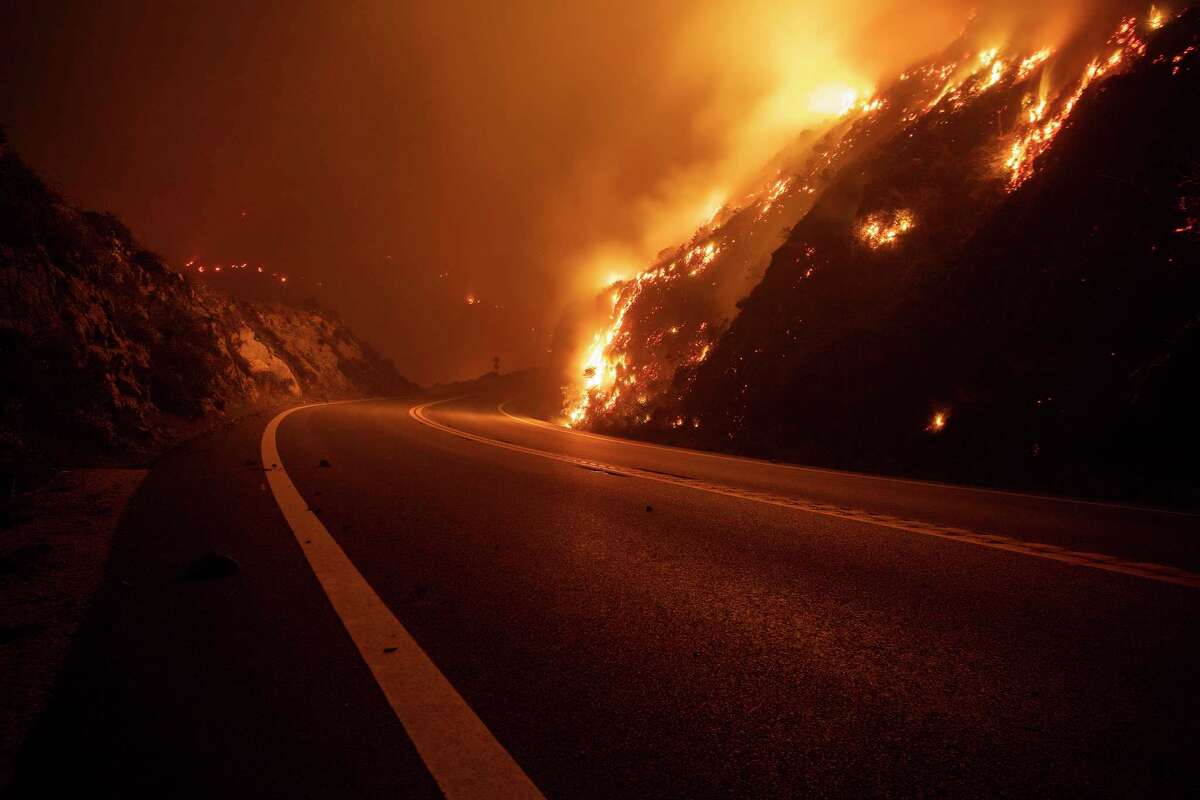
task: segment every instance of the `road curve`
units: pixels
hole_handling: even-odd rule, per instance
[[[496,409],[505,419],[474,414],[460,415],[460,427],[440,422],[429,412],[460,398],[450,398],[411,407],[410,417],[432,428],[484,444],[615,475],[656,481],[751,502],[758,502],[908,532],[1200,589],[1200,575],[1178,567],[1050,543],[1043,539],[1086,541],[1097,547],[1107,543],[1125,544],[1116,550],[1187,558],[1198,515],[1051,497],[817,469],[631,441],[569,429],[507,411],[503,402]],[[877,510],[888,504],[884,494],[898,494],[905,501],[901,507],[908,517]],[[534,427],[541,435],[527,436],[528,431],[515,431],[527,444],[514,443],[510,421]],[[981,523],[981,531],[944,522],[950,519]],[[1012,516],[1016,513],[1038,516],[1037,525]],[[994,532],[1010,527],[1016,537]],[[811,499],[813,494],[825,495],[824,502]]]
[[[567,431],[523,417],[500,396],[478,396],[415,406],[394,400],[302,408],[278,422],[274,440],[287,480],[362,582],[525,776],[547,797],[1101,796],[1194,794],[1200,705],[1196,690],[1200,557],[1195,516],[801,468],[671,449]],[[189,796],[209,796],[233,785],[277,796],[322,796],[342,772],[357,796],[436,795],[438,774],[345,619],[268,489],[271,473],[239,468],[254,431],[247,429],[206,443],[204,464],[227,462],[238,470],[196,472],[197,452],[179,454],[152,473],[136,529],[114,555],[113,576],[135,584],[109,587],[69,666],[49,721],[23,761],[25,786],[63,757],[85,763],[115,795],[138,796],[138,786],[164,787],[196,761],[221,764],[217,775],[192,771]],[[218,544],[242,561],[242,574],[225,585],[180,589],[136,577],[180,558],[180,549],[150,557],[165,519],[182,520],[179,537]],[[220,489],[229,500],[212,508],[213,523],[178,513],[196,492]],[[307,646],[285,660],[246,650],[248,640],[276,646],[295,639]],[[216,675],[179,695],[177,673],[202,667]],[[146,773],[136,785],[111,763],[129,764],[134,746]],[[207,630],[202,652],[179,641],[180,625]],[[113,631],[140,658],[111,656]],[[226,533],[227,521],[250,515],[255,527]],[[97,711],[96,694],[125,698]],[[257,765],[234,756],[256,746]]]
[[[339,467],[296,480],[302,494],[321,492],[324,518],[355,562],[485,723],[547,796],[788,796],[986,792],[990,794],[1139,792],[1169,779],[1194,740],[1196,643],[1195,516],[813,470],[638,444],[573,432],[523,418],[492,396],[409,406],[380,403],[313,412],[281,427],[284,463],[310,463],[324,451]]]

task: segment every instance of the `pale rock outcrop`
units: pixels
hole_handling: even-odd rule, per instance
[[[6,148],[0,136],[0,477],[20,473],[31,464],[81,463],[153,453],[172,441],[243,413],[306,399],[327,399],[416,393],[418,389],[356,337],[331,312],[240,300],[193,283],[140,246],[115,216],[78,210],[49,188]]]
[[[259,340],[248,326],[243,326],[234,335],[237,353],[243,360],[252,376],[265,376],[272,377],[285,387],[287,391],[296,396],[302,394],[301,388],[290,367],[265,344]]]

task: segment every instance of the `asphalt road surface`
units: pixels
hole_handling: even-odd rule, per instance
[[[158,463],[124,517],[102,592],[74,645],[50,706],[21,757],[14,796],[47,797],[84,786],[92,797],[574,797],[1195,796],[1198,790],[1200,516],[814,470],[658,447],[565,431],[521,416],[503,397],[473,397],[416,407],[394,400],[305,407],[273,422],[259,417],[181,448]],[[233,556],[241,567],[231,578],[182,580],[187,564],[208,550]]]

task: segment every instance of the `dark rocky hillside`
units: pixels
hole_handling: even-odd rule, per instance
[[[0,139],[0,470],[5,492],[34,472],[55,465],[115,462],[144,457],[174,440],[246,412],[300,400],[414,393],[415,387],[328,312],[236,300],[193,283],[137,243],[123,224],[112,215],[78,210],[36,176]]]
[[[1200,390],[1200,223],[1200,13],[1194,8],[1158,31],[1139,30],[1118,70],[1084,88],[1061,130],[1018,186],[1003,168],[1004,145],[1036,101],[1036,75],[983,91],[926,114],[838,173],[775,253],[762,281],[740,305],[741,311],[694,372],[677,373],[674,391],[655,399],[638,425],[625,418],[595,418],[592,427],[698,446],[839,467],[1169,504],[1199,505]],[[863,220],[892,224],[901,208],[915,223],[893,242],[874,248],[864,245]]]

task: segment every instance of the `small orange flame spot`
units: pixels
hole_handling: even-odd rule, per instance
[[[900,237],[910,231],[916,225],[913,215],[910,210],[902,209],[887,214],[877,213],[868,215],[860,225],[858,233],[860,239],[872,249],[894,244]]]

